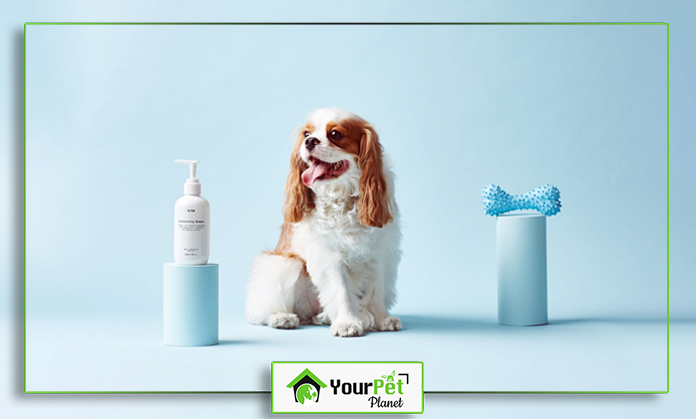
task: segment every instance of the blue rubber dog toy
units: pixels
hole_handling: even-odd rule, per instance
[[[559,189],[555,186],[547,184],[531,191],[525,194],[511,195],[506,192],[498,185],[489,185],[483,188],[482,192],[483,204],[483,209],[487,215],[494,216],[517,210],[535,210],[547,216],[553,216],[560,212],[561,206]]]

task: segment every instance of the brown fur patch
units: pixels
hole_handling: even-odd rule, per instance
[[[284,211],[284,218],[285,222],[298,222],[302,220],[307,213],[314,209],[314,194],[312,190],[304,185],[301,178],[302,173],[309,167],[300,156],[300,148],[304,141],[304,132],[311,128],[311,124],[308,124],[296,134],[290,161],[290,171],[286,181]]]
[[[347,119],[340,122],[329,122],[326,127],[326,134],[331,143],[343,150],[356,156],[359,155],[362,138],[364,134],[364,126],[365,122],[354,119]],[[343,138],[339,140],[335,140],[331,139],[331,133],[334,129],[343,135]]]
[[[361,171],[361,176],[359,186],[360,195],[358,205],[360,222],[366,225],[380,228],[392,220],[386,182],[383,169],[383,150],[375,130],[370,124],[366,123],[363,127],[363,133],[358,160]]]
[[[305,260],[292,251],[292,247],[291,243],[294,232],[292,224],[284,223],[281,227],[281,232],[277,246],[273,251],[269,250],[263,253],[271,255],[277,255],[293,259],[297,259],[302,262],[305,275],[309,276]]]
[[[309,132],[310,134],[314,131],[315,127],[312,123],[308,123],[301,129],[300,133],[303,137],[304,139],[304,134],[305,132]]]
[[[291,242],[293,234],[293,230],[292,225],[288,223],[284,223],[281,228],[281,234],[277,245],[274,251],[280,254],[287,254],[291,253]]]

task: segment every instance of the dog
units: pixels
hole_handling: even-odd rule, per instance
[[[330,334],[345,337],[361,336],[368,331],[399,331],[403,326],[398,318],[389,314],[396,298],[397,269],[401,257],[400,242],[399,212],[394,197],[394,175],[386,158],[374,127],[359,116],[339,108],[314,110],[296,134],[290,160],[290,171],[285,186],[284,220],[279,241],[275,250],[262,253],[254,259],[247,289],[246,322],[282,329],[293,329],[302,324],[330,325]]]

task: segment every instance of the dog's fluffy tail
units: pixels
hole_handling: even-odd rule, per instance
[[[295,301],[295,288],[297,283],[304,271],[304,265],[300,259],[271,253],[262,253],[255,258],[252,266],[250,278],[247,288],[246,313],[246,321],[252,324],[258,324],[265,325],[269,323],[269,317],[277,313],[293,313]]]

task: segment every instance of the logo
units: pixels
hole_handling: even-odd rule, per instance
[[[408,361],[385,362],[377,361],[349,361],[343,362],[321,361],[280,361],[271,363],[271,412],[278,413],[324,414],[329,413],[423,413],[423,363]]]
[[[311,402],[318,402],[321,388],[328,387],[321,380],[308,369],[305,369],[293,380],[285,387],[292,387],[294,392],[295,402],[299,402],[301,404],[308,404]]]

